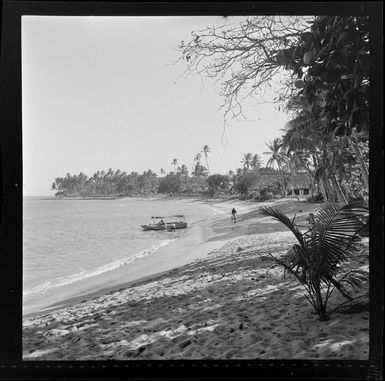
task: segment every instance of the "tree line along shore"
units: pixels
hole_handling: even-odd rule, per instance
[[[208,160],[209,147],[205,146],[203,152],[206,158],[206,166],[201,163],[202,155],[201,151],[195,156],[193,169],[190,174],[186,164],[178,165],[178,159],[173,159],[174,170],[167,173],[161,168],[159,175],[151,169],[140,174],[134,171],[127,173],[119,169],[115,171],[111,168],[107,171],[98,171],[89,177],[82,172],[72,175],[68,173],[65,177],[58,177],[52,184],[51,190],[55,192],[55,197],[111,199],[123,197],[165,195],[183,197],[222,197],[231,196],[241,199],[254,199],[260,201],[289,196],[304,196],[311,201],[323,201],[348,202],[359,199],[364,201],[368,200],[368,192],[360,172],[357,158],[347,144],[343,153],[343,171],[337,169],[334,156],[329,162],[325,162],[324,151],[330,146],[326,143],[323,152],[318,149],[311,155],[315,161],[315,152],[319,155],[318,160],[323,162],[322,166],[311,165],[307,160],[298,160],[298,152],[289,151],[284,153],[288,148],[281,137],[266,145],[272,150],[266,166],[262,166],[261,156],[257,154],[246,153],[242,159],[243,167],[231,170],[226,174],[210,174]],[[367,143],[362,142],[360,145],[366,165],[368,165],[368,151]]]

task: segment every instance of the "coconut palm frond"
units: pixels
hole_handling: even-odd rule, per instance
[[[357,251],[360,238],[357,233],[369,223],[369,211],[367,206],[360,204],[348,204],[341,208],[334,204],[328,203],[316,214],[313,228],[303,234],[298,229],[293,220],[280,211],[269,207],[263,207],[259,209],[262,215],[270,216],[282,223],[292,231],[299,243],[295,245],[282,257],[275,260],[288,272],[294,275],[305,288],[307,292],[307,298],[319,315],[321,320],[329,319],[326,313],[327,302],[333,290],[337,290],[346,298],[352,301],[351,290],[360,288],[368,282],[368,272],[357,270],[346,271],[345,263]]]
[[[275,158],[272,157],[267,161],[266,166],[270,168],[271,167],[273,167],[275,162]]]
[[[355,235],[357,231],[361,228],[363,224],[363,220],[367,218],[369,214],[369,208],[361,204],[348,204],[344,206],[339,210],[332,204],[330,202],[324,210],[320,211],[320,215],[322,215],[324,211],[329,209],[329,207],[333,210],[331,214],[335,213],[334,217],[332,218],[328,227],[332,231],[337,231],[346,235],[351,236]]]
[[[362,287],[367,284],[368,284],[369,280],[369,272],[361,270],[352,270],[341,277],[338,281],[341,284],[347,284],[354,289],[358,289]]]
[[[327,277],[326,279],[325,277],[326,283],[328,282],[334,286],[341,294],[343,296],[347,299],[351,300],[352,298],[351,296],[344,285],[343,282],[335,280],[333,277]]]
[[[286,254],[281,257],[281,261],[286,264],[289,268],[295,268],[300,265],[302,264],[302,260],[300,251],[301,247],[298,245],[294,245]]]
[[[368,213],[368,209],[359,204],[349,204],[340,208],[329,202],[325,207],[316,214],[313,233],[306,243],[311,247],[317,246],[319,252],[327,256],[329,262],[340,262],[351,256],[356,251],[357,233],[361,228],[363,224],[362,220]]]
[[[348,300],[352,300],[351,292],[346,288],[348,287],[351,289],[355,290],[359,289],[368,284],[369,280],[369,274],[367,271],[357,270],[351,270],[345,274],[339,279],[337,280],[333,278],[328,279],[333,286]]]
[[[278,264],[284,268],[284,278],[288,272],[289,273],[295,276],[302,284],[302,278],[304,265],[304,260],[302,259],[303,253],[303,249],[298,245],[294,245],[292,249],[289,250],[286,254],[279,258],[278,258],[271,254],[267,254]]]
[[[285,270],[293,274],[302,282],[306,281],[306,275],[305,277],[306,270],[310,265],[309,256],[308,258],[308,253],[304,248],[299,245],[294,245],[281,259],[281,263],[285,264]]]
[[[340,210],[340,214],[344,216],[347,215],[352,219],[352,223],[355,222],[352,229],[355,235],[357,234],[356,227],[358,227],[359,231],[365,228],[369,225],[369,210],[368,206],[361,203],[351,203],[346,205]]]
[[[356,237],[358,231],[368,222],[369,218],[369,207],[359,204],[349,204],[342,207],[338,212],[335,217],[331,226],[330,225],[330,230],[338,231],[343,233],[350,238]]]
[[[300,232],[294,222],[295,221],[290,219],[290,218],[280,211],[276,209],[269,207],[260,207],[259,210],[262,215],[268,216],[272,217],[282,223],[289,228],[295,236],[303,249],[305,246],[305,244],[302,233]]]
[[[283,267],[285,272],[290,270],[286,262],[282,256],[282,258],[278,258],[271,254],[272,253],[267,253],[275,262]]]
[[[346,205],[339,209],[335,204],[328,202],[324,208],[319,211],[315,217],[314,231],[321,236],[323,240],[327,240],[329,238],[342,239],[345,244],[350,238],[356,235],[357,231],[362,227],[362,220],[358,217],[365,213],[361,207],[354,208],[350,205]],[[368,214],[367,210],[366,214]]]

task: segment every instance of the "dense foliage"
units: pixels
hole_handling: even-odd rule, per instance
[[[150,170],[146,171],[141,174],[134,172],[128,173],[118,170],[98,171],[90,177],[82,173],[75,175],[67,174],[64,178],[57,177],[51,186],[56,196],[79,197],[94,197],[109,196],[118,197],[142,195],[153,195],[157,193],[176,196],[181,195],[203,195],[207,196],[222,195],[247,195],[259,177],[259,171],[255,169],[251,170],[247,170],[239,168],[237,175],[230,171],[228,175],[216,174],[208,176],[206,172],[192,172],[191,177],[181,167],[175,172],[172,171],[163,176],[159,176],[154,172]],[[272,192],[271,197],[278,196]],[[262,171],[267,169],[261,168]]]
[[[286,58],[286,67],[293,72],[293,77],[297,79],[294,85],[300,89],[296,96],[301,100],[295,108],[295,130],[315,143],[325,140],[320,150],[321,154],[315,167],[315,172],[322,181],[324,198],[333,199],[327,188],[333,189],[335,196],[342,202],[358,196],[368,203],[369,186],[368,171],[369,107],[370,62],[369,39],[369,18],[348,16],[322,16],[315,19],[309,31],[303,34],[297,44],[286,49],[282,53]],[[288,108],[293,110],[293,97],[288,103]],[[354,175],[354,185],[350,180]]]
[[[82,173],[75,175],[67,174],[64,178],[57,177],[51,186],[56,196],[73,197],[122,197],[129,196],[163,194],[175,196],[184,195],[206,196],[213,197],[220,195],[231,195],[261,199],[273,198],[278,197],[281,193],[280,183],[277,179],[279,175],[278,171],[271,168],[261,166],[262,161],[259,155],[249,153],[244,155],[241,161],[243,168],[238,168],[235,172],[231,170],[226,174],[217,174],[209,175],[209,171],[201,162],[203,155],[200,153],[195,156],[193,169],[190,176],[187,166],[183,164],[178,167],[178,160],[174,158],[171,163],[174,167],[174,171],[170,171],[167,175],[162,168],[159,176],[151,170],[146,171],[141,174],[135,172],[127,173],[120,170],[115,171],[111,168],[107,171],[98,171],[90,177]],[[206,165],[208,165],[208,155],[210,151],[206,145],[202,152],[205,156]],[[267,172],[273,179],[261,181],[261,177]],[[250,163],[245,163],[245,158],[250,159]]]
[[[299,43],[285,50],[281,54],[286,57],[286,65],[294,72],[298,79],[295,83],[300,90],[299,94],[303,95],[311,106],[315,119],[322,119],[325,130],[338,136],[345,135],[350,135],[355,132],[360,132],[369,128],[369,73],[370,69],[369,40],[369,17],[337,16],[322,16],[315,19],[311,26],[310,30],[302,34]]]

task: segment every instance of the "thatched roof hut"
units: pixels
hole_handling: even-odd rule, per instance
[[[309,189],[311,186],[311,179],[307,173],[303,172],[304,173],[295,173],[297,174],[285,173],[284,175],[286,179],[289,183],[294,189]],[[269,185],[276,181],[281,182],[281,177],[278,172],[274,171],[270,172],[260,172],[257,176],[253,185],[256,188],[265,185]]]
[[[298,195],[302,195],[309,194],[312,184],[310,176],[307,173],[304,172],[300,173],[293,174],[289,173],[284,173],[285,178],[288,183],[288,194],[291,194],[294,189],[294,193]],[[252,187],[251,186],[251,190],[255,191],[259,191],[263,187],[271,185],[275,182],[282,182],[280,174],[276,171],[265,172],[261,172],[257,175]]]
[[[278,172],[272,171],[270,172],[260,172],[257,176],[253,185],[253,188],[257,188],[263,186],[271,185],[272,183],[276,181],[280,182],[281,178]]]

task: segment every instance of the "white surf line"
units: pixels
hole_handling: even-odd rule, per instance
[[[171,238],[159,242],[148,248],[142,250],[127,257],[116,260],[100,266],[96,268],[82,271],[80,273],[65,275],[61,277],[50,280],[23,291],[23,297],[38,293],[44,295],[54,288],[66,286],[80,281],[100,275],[107,272],[112,271],[129,264],[138,259],[146,257],[158,251],[160,248],[168,245],[178,238]]]

